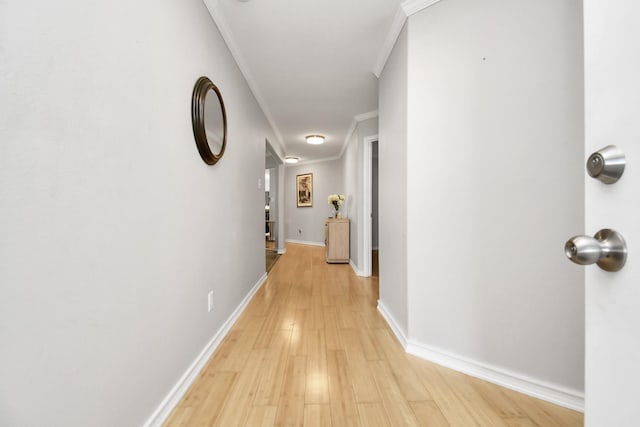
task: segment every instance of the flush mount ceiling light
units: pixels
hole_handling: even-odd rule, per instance
[[[305,137],[307,143],[314,145],[324,144],[324,136],[320,135],[309,135]]]
[[[285,159],[285,163],[292,164],[298,163],[299,159],[298,157],[290,156],[286,156]]]

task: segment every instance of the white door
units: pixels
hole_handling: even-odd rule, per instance
[[[611,228],[621,233],[626,240],[628,252],[627,263],[621,271],[613,273],[605,272],[594,265],[586,267],[586,345],[585,426],[590,427],[610,427],[640,426],[640,287],[640,2],[633,0],[584,0],[585,66],[585,159],[591,153],[612,143],[625,152],[627,165],[623,175],[618,183],[606,185],[585,175],[585,232],[590,235],[603,228]]]

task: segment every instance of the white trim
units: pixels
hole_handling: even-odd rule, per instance
[[[404,11],[408,17],[441,1],[442,0],[405,0],[401,5],[401,7]]]
[[[372,240],[372,220],[371,216],[372,212],[372,154],[373,156],[372,143],[378,140],[378,134],[364,137],[363,148],[363,181],[362,208],[362,215],[361,220],[363,225],[362,234],[362,244],[363,252],[362,257],[363,261],[362,268],[365,277],[371,276],[372,270],[371,254]]]
[[[275,227],[276,231],[275,236],[275,249],[278,251],[282,250],[284,243],[284,233],[279,229],[284,228],[277,225],[284,223],[284,205],[283,200],[284,188],[284,162],[280,157],[273,145],[270,142],[268,138],[265,138],[265,151],[267,152],[273,157],[277,164],[275,168],[275,174],[271,178],[273,184],[274,182],[277,189],[275,196],[274,194],[275,201],[275,208],[276,215],[274,219],[276,222]]]
[[[375,64],[373,70],[374,75],[379,78],[382,72],[408,17],[420,11],[437,3],[442,0],[407,0],[402,3],[398,9],[390,27]]]
[[[180,401],[206,364],[246,307],[255,294],[267,279],[266,272],[252,288],[234,311],[214,335],[178,381],[143,425],[145,427],[152,427],[161,426],[166,420],[174,408]]]
[[[285,220],[285,167],[283,163],[277,167],[278,175],[278,191],[276,203],[277,205],[277,218],[276,233],[277,231],[276,248],[279,254],[286,252],[285,239],[285,226],[284,228]]]
[[[378,300],[378,304],[377,306],[378,310],[381,314],[389,326],[396,337],[401,343],[402,347],[406,349],[407,345],[407,337],[399,324],[393,316],[389,311],[381,300]]]
[[[285,164],[285,157],[287,156],[282,156],[276,149],[270,141],[269,138],[265,138],[265,150],[269,152],[274,158],[275,162],[276,160],[277,165]]]
[[[395,15],[379,54],[373,69],[374,75],[379,78],[394,47],[397,39],[403,28],[407,18],[406,14],[403,7],[399,7]]]
[[[282,255],[286,253],[286,248],[282,249],[281,249],[277,251],[277,254]]]
[[[338,158],[342,158],[349,144],[349,142],[359,123],[363,121],[378,117],[378,109],[371,111],[354,116],[354,118],[351,123],[346,135],[343,145]]]
[[[578,391],[566,388],[558,385],[545,382],[516,373],[506,369],[494,366],[470,359],[419,343],[413,340],[409,340],[406,347],[407,353],[472,376],[558,405],[578,411],[584,412],[584,394]]]
[[[367,120],[378,117],[378,109],[357,115],[354,117],[357,122],[361,122]]]
[[[356,118],[354,117],[351,122],[350,126],[347,132],[338,158],[342,158],[347,147],[348,147],[349,143],[350,140],[357,127],[358,122]]]
[[[504,368],[494,366],[422,344],[412,339],[408,339],[397,321],[380,300],[378,300],[378,310],[381,314],[407,353],[429,361],[483,380],[490,382],[557,405],[578,411],[584,412],[584,393],[555,384],[549,383],[514,372]]]
[[[360,277],[367,277],[362,270],[359,270],[353,260],[351,260],[350,259],[349,264],[356,275]]]
[[[284,164],[285,168],[296,167],[298,166],[311,164],[323,162],[339,160],[341,156],[336,156],[338,157],[332,157],[316,159],[304,160],[294,164]]]
[[[324,247],[326,243],[322,242],[318,242],[306,241],[291,239],[286,239],[286,242],[289,243],[299,244],[315,246],[319,246]]]
[[[266,118],[274,133],[282,153],[287,153],[286,148],[284,144],[282,136],[272,116],[253,76],[242,54],[238,48],[232,33],[223,15],[218,6],[218,0],[203,0],[205,5],[214,21],[230,52],[246,81],[257,102]]]

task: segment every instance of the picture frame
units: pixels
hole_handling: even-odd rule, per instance
[[[296,199],[298,208],[303,207],[313,207],[313,174],[311,173],[296,175]]]

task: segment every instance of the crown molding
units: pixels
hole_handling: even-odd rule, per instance
[[[405,0],[401,5],[401,7],[404,11],[407,17],[408,17],[422,10],[431,6],[436,3],[437,3],[443,0]]]
[[[401,5],[397,10],[380,52],[377,60],[374,66],[373,72],[376,77],[379,78],[392,51],[398,37],[405,23],[407,15]]]
[[[286,153],[286,150],[281,133],[275,123],[265,101],[260,92],[253,76],[243,56],[238,48],[232,33],[223,15],[218,6],[218,0],[203,0],[203,1],[236,63],[244,77],[249,88],[266,118],[275,135],[278,145],[282,153]]]
[[[371,119],[377,117],[378,117],[378,111],[377,109],[372,111],[360,114],[355,116],[355,121],[360,122]]]
[[[379,78],[398,38],[408,17],[420,11],[437,3],[443,0],[407,0],[402,2],[397,11],[391,26],[388,32],[373,70],[374,75]]]
[[[346,134],[346,136],[343,142],[341,150],[339,155],[338,158],[342,158],[352,136],[357,126],[358,122],[356,118],[354,117]]]
[[[364,113],[354,116],[354,117],[347,132],[339,156],[336,158],[342,158],[350,140],[353,134],[357,127],[358,123],[367,120],[378,117],[378,110],[374,110],[369,112]]]
[[[332,157],[322,158],[318,159],[302,160],[297,163],[293,164],[286,164],[285,162],[285,168],[293,168],[298,166],[331,161],[338,160],[342,157],[340,156],[334,156]]]

